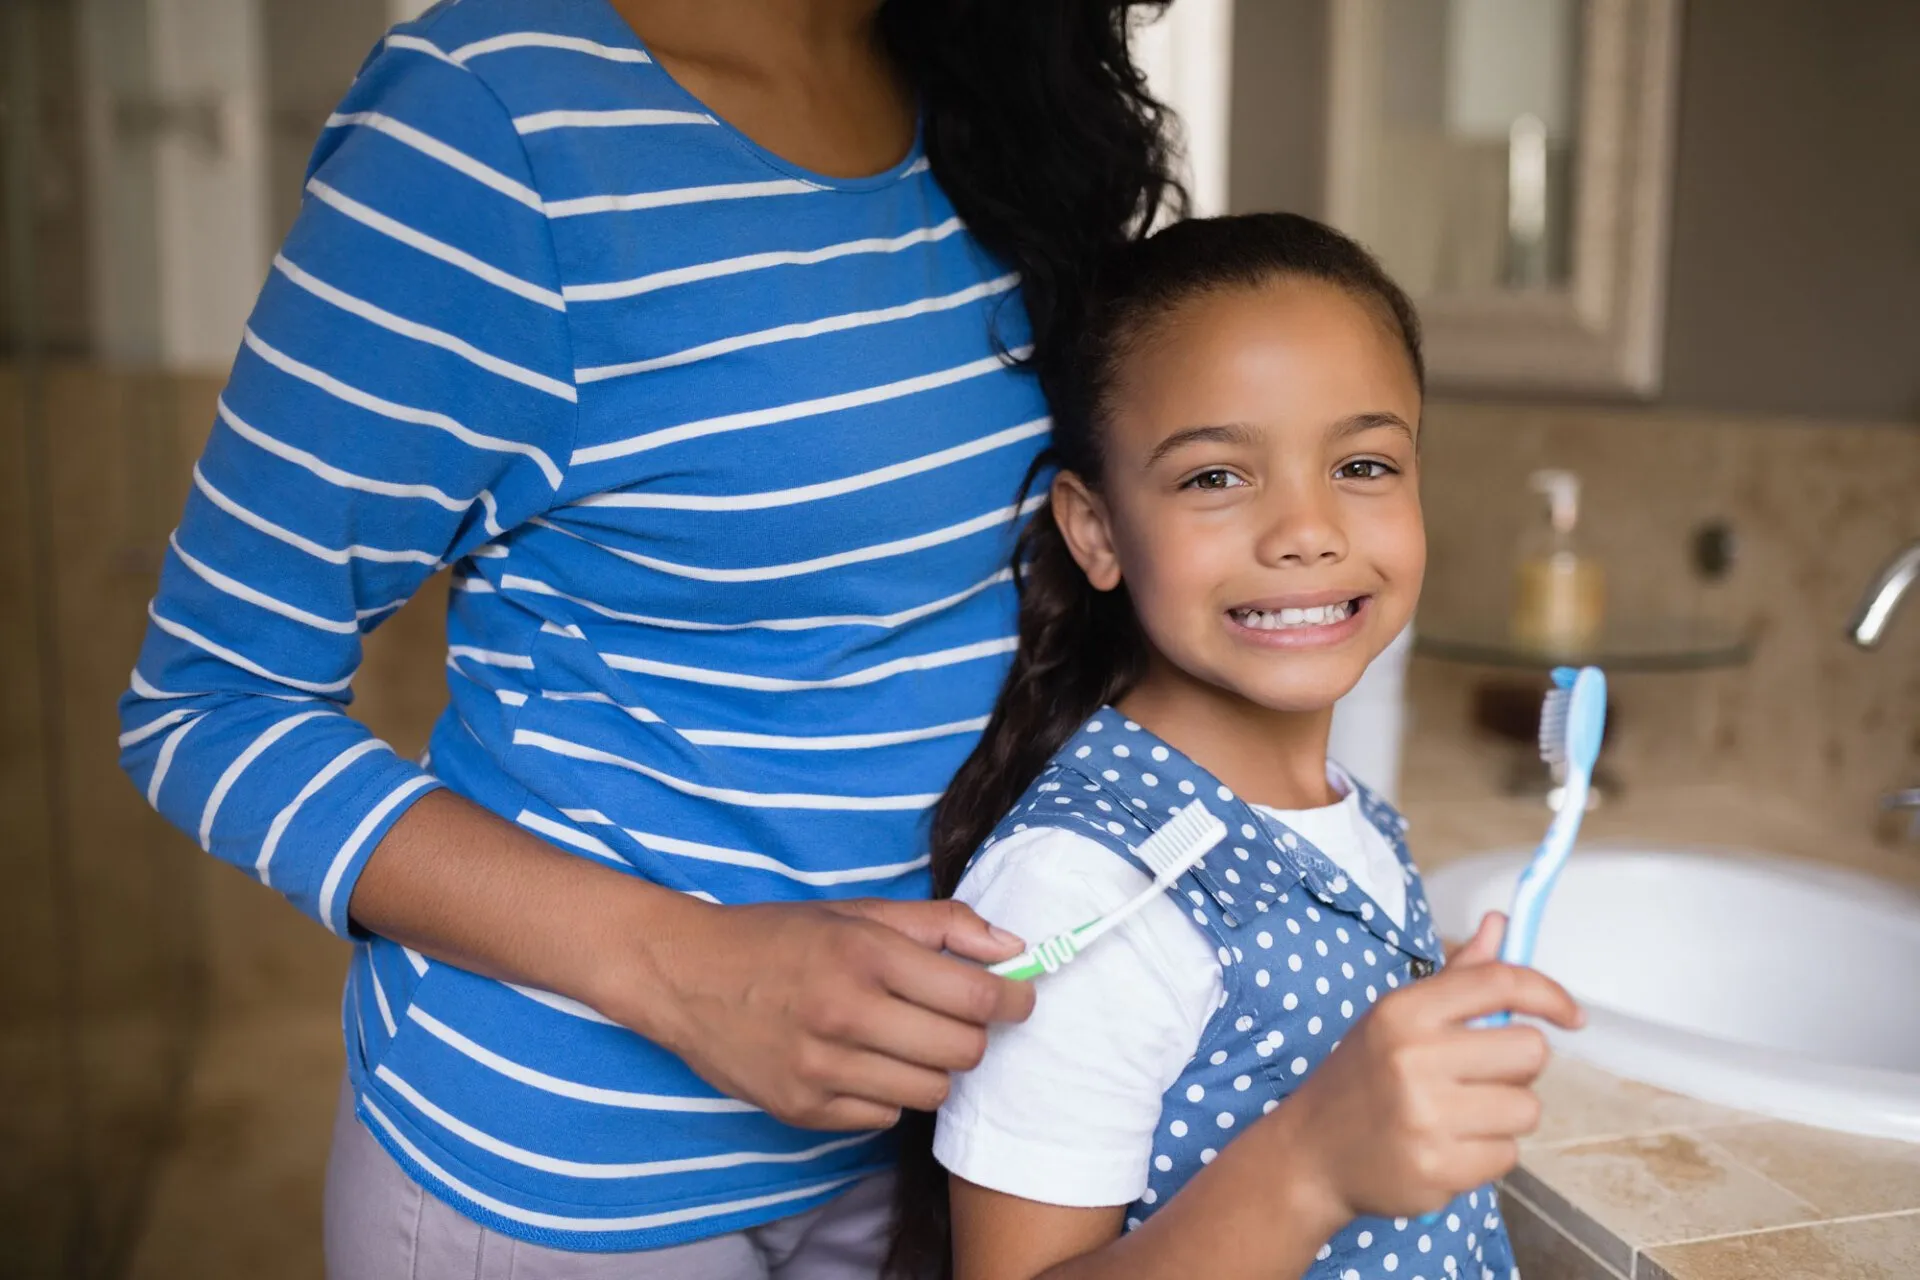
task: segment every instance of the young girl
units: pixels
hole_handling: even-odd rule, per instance
[[[994,1030],[982,1064],[958,1078],[939,1114],[932,1152],[951,1174],[952,1251],[960,1277],[1155,1275],[1508,1278],[1514,1261],[1491,1186],[1538,1115],[1530,1085],[1547,1056],[1536,1029],[1469,1030],[1470,1019],[1505,1007],[1574,1026],[1579,1014],[1563,991],[1540,975],[1490,964],[1499,922],[1492,917],[1446,975],[1429,978],[1444,960],[1396,813],[1325,756],[1332,706],[1412,617],[1426,557],[1416,476],[1423,375],[1416,319],[1408,300],[1358,245],[1301,216],[1261,215],[1179,223],[1117,253],[1103,274],[1073,358],[1045,371],[1055,412],[1052,499],[1023,534],[1019,655],[983,738],[938,809],[932,850],[936,885],[1033,942],[1117,908],[1148,883],[1134,848],[1181,806],[1198,799],[1228,824],[1229,838],[1132,923],[1041,983],[1029,1022]],[[939,1182],[923,1178],[905,1186],[908,1262],[938,1216]]]

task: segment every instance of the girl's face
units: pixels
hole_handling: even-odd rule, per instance
[[[1422,401],[1405,350],[1384,318],[1338,286],[1294,279],[1203,295],[1160,319],[1123,370],[1106,436],[1099,491],[1064,472],[1053,485],[1055,515],[1076,558],[1096,588],[1109,591],[1124,581],[1155,657],[1146,680],[1197,683],[1275,711],[1314,712],[1328,709],[1411,619],[1420,590],[1426,549],[1418,491],[1416,441]]]

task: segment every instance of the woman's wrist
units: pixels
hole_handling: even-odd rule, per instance
[[[676,995],[683,965],[696,962],[725,909],[636,878],[624,877],[596,899],[575,958],[578,971],[572,978],[573,994],[602,1015],[669,1049],[677,1049],[686,1031]]]

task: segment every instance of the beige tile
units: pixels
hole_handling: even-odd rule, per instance
[[[1671,1246],[1650,1251],[1637,1274],[1643,1280],[1911,1280],[1920,1274],[1920,1215],[1904,1215],[1736,1236],[1720,1240]]]
[[[1599,1227],[1631,1246],[1643,1248],[1664,1243],[1810,1221],[1822,1217],[1818,1210],[1690,1133],[1679,1131],[1534,1150],[1526,1156],[1525,1172],[1592,1219]]]
[[[1609,1265],[1555,1222],[1543,1208],[1534,1205],[1509,1186],[1502,1186],[1500,1205],[1521,1274],[1528,1280],[1625,1280],[1625,1273]]]
[[[1523,1145],[1528,1155],[1539,1149],[1609,1138],[1634,1136],[1709,1124],[1727,1124],[1744,1118],[1744,1114],[1621,1078],[1562,1055],[1554,1059],[1536,1085],[1543,1107],[1541,1127]]]
[[[1780,1122],[1759,1122],[1703,1131],[1700,1136],[1831,1217],[1920,1210],[1920,1144],[1865,1138]]]

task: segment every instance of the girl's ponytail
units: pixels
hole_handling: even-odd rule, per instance
[[[974,852],[1056,752],[1097,709],[1126,691],[1140,676],[1146,653],[1125,587],[1107,592],[1095,591],[1072,557],[1048,504],[1036,510],[1019,537],[1014,566],[1019,602],[1019,647],[993,713],[973,753],[957,773],[935,811],[930,845],[931,867],[936,897],[950,896]],[[1026,490],[1051,469],[1054,458],[1044,454],[1028,477]]]

